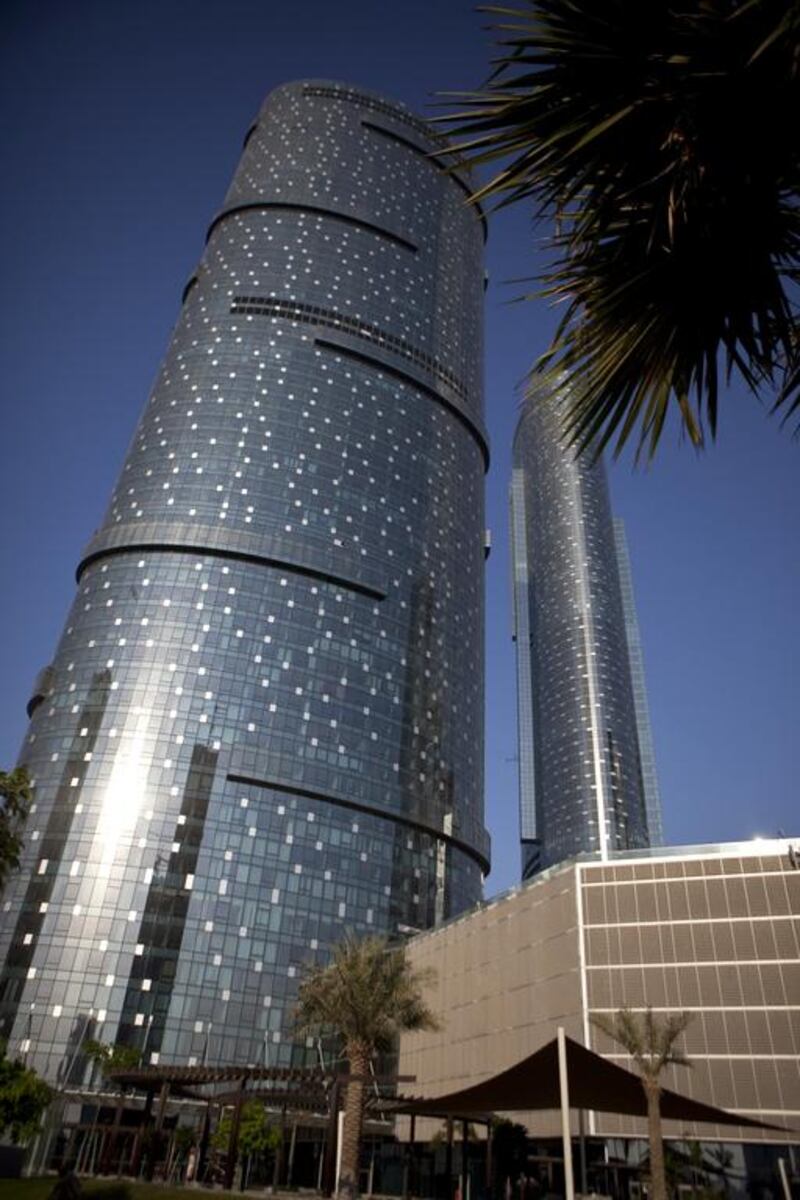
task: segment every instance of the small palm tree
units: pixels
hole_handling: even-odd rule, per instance
[[[437,1028],[438,1023],[423,999],[423,987],[432,980],[430,973],[414,969],[408,961],[405,947],[392,945],[384,937],[359,940],[348,938],[337,946],[328,965],[310,967],[300,983],[297,1007],[298,1028],[304,1032],[327,1032],[340,1036],[353,1080],[347,1086],[342,1140],[340,1193],[350,1196],[357,1195],[359,1184],[359,1167],[366,1079],[376,1052],[391,1050],[401,1032]]]
[[[686,1142],[686,1159],[690,1174],[692,1191],[694,1195],[703,1194],[707,1181],[706,1166],[702,1144],[697,1139]]]
[[[800,260],[800,142],[796,123],[787,132],[785,115],[800,106],[797,44],[800,19],[799,0],[709,0],[703,4],[675,5],[666,0],[620,0],[614,4],[585,0],[519,0],[515,7],[488,7],[498,18],[499,47],[494,72],[482,89],[457,95],[460,110],[447,119],[456,142],[453,153],[497,172],[475,196],[530,205],[536,217],[550,220],[550,260],[539,295],[561,304],[564,315],[552,344],[535,369],[552,374],[545,391],[566,374],[565,431],[574,444],[599,450],[614,435],[618,449],[637,427],[640,443],[653,453],[669,410],[676,407],[692,443],[702,445],[705,424],[714,436],[720,383],[733,372],[789,415],[800,403],[800,330],[796,290]]]
[[[690,1060],[674,1046],[691,1021],[691,1014],[683,1012],[669,1015],[661,1020],[655,1018],[649,1007],[640,1019],[624,1007],[611,1017],[599,1014],[592,1017],[592,1023],[624,1048],[634,1061],[640,1073],[647,1103],[650,1156],[651,1200],[667,1200],[667,1194],[660,1105],[661,1088],[660,1075],[667,1065],[691,1066]]]
[[[734,1156],[724,1143],[719,1143],[717,1147],[713,1147],[709,1150],[707,1168],[719,1176],[722,1186],[723,1196],[728,1197],[730,1185],[730,1171],[734,1162]]]

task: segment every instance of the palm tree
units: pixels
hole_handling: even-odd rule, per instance
[[[337,945],[328,966],[310,966],[300,984],[297,1007],[298,1028],[304,1032],[329,1032],[341,1038],[352,1078],[347,1087],[342,1140],[340,1192],[351,1197],[358,1193],[360,1151],[366,1081],[375,1053],[392,1049],[400,1032],[438,1028],[436,1019],[424,1001],[421,989],[432,980],[430,973],[414,969],[409,963],[405,947],[392,945],[384,938],[371,937],[360,940],[349,938]]]
[[[640,1073],[647,1103],[650,1156],[651,1200],[667,1200],[663,1141],[662,1137],[660,1103],[661,1088],[660,1077],[664,1068],[669,1065],[692,1066],[685,1055],[675,1048],[675,1044],[691,1021],[691,1014],[683,1012],[669,1015],[658,1021],[649,1007],[640,1019],[625,1007],[611,1017],[599,1014],[592,1017],[592,1023],[624,1048],[633,1059]]]
[[[443,119],[457,142],[452,153],[475,164],[491,164],[494,174],[473,198],[531,204],[535,218],[552,221],[546,244],[552,257],[539,294],[563,305],[564,315],[549,348],[533,369],[563,385],[565,434],[576,447],[599,451],[615,435],[617,452],[637,427],[640,448],[654,453],[668,411],[678,406],[683,428],[696,446],[716,430],[720,376],[737,375],[787,416],[800,405],[800,343],[796,285],[800,276],[800,128],[785,115],[800,108],[800,0],[712,0],[677,6],[666,1],[518,0],[517,7],[484,9],[498,16],[499,50],[490,79],[479,91],[450,94],[460,110]]]

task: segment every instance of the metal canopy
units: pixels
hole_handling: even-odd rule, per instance
[[[474,1086],[432,1098],[405,1097],[398,1100],[396,1111],[419,1116],[464,1116],[483,1115],[488,1112],[549,1110],[562,1108],[562,1093],[560,1087],[558,1037],[506,1070]],[[565,1036],[566,1063],[569,1093],[569,1108],[647,1117],[645,1093],[639,1077]],[[764,1123],[702,1102],[664,1088],[661,1094],[661,1113],[664,1118],[790,1132],[785,1126]]]

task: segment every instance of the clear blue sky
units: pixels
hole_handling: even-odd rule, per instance
[[[473,88],[485,76],[490,44],[484,17],[461,0],[411,0],[395,6],[361,0],[291,5],[261,0],[5,0],[0,38],[2,196],[0,200],[3,426],[0,765],[14,762],[25,727],[24,706],[34,674],[50,658],[72,596],[78,551],[97,525],[177,314],[181,291],[201,252],[206,228],[225,191],[246,131],[267,90],[293,77],[327,77],[375,88],[423,112],[437,90]],[[610,470],[615,509],[627,521],[668,838],[678,843],[800,832],[797,797],[798,623],[800,588],[796,528],[800,447],[748,397],[736,391],[725,399],[718,445],[699,457],[668,430],[656,465],[644,472],[625,460]],[[518,869],[515,706],[507,546],[507,481],[518,384],[552,327],[552,314],[538,304],[508,304],[523,288],[505,282],[536,270],[536,242],[526,213],[493,218],[488,251],[486,410],[494,448],[487,507],[495,543],[487,578],[487,815],[495,846],[489,894],[515,883]]]

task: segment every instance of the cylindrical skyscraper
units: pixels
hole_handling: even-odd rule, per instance
[[[85,1035],[138,1045],[149,1062],[294,1062],[291,1005],[303,963],[323,957],[344,931],[396,934],[398,926],[427,927],[479,900],[489,852],[482,811],[483,697],[483,479],[488,450],[482,422],[482,218],[465,200],[465,183],[430,156],[437,146],[424,123],[396,104],[340,84],[312,81],[283,86],[268,96],[217,217],[104,520],[78,567],[79,591],[55,656],[30,698],[31,725],[21,758],[35,779],[35,804],[26,826],[24,864],[5,894],[0,1013],[11,1047],[52,1078],[80,1080]]]
[[[613,526],[604,466],[576,456],[561,443],[559,405],[540,396],[527,400],[514,437],[511,509],[515,639],[517,656],[521,839],[524,877],[583,851],[608,851],[649,845],[636,715]]]

